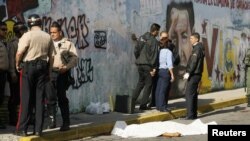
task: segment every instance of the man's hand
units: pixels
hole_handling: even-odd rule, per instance
[[[65,66],[61,66],[59,69],[60,74],[63,74],[68,71],[68,68]]]
[[[187,80],[189,78],[190,74],[189,73],[185,73],[183,77],[184,80]]]
[[[21,68],[19,64],[16,64],[16,69],[19,73],[21,70]]]
[[[156,72],[156,69],[152,69],[154,70],[150,71],[150,74],[152,77],[155,76]]]

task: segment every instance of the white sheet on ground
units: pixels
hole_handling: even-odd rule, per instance
[[[157,122],[151,122],[140,124],[135,124],[127,125],[125,121],[117,121],[114,126],[114,127],[111,133],[112,135],[116,135],[125,138],[138,138],[155,137],[159,136],[166,132],[171,133],[179,132],[182,136],[189,135],[207,134],[208,129],[208,125],[214,125],[218,124],[215,122],[205,123],[207,124],[202,123],[200,119],[197,119],[188,125],[171,121]]]

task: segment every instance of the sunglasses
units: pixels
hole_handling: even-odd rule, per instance
[[[0,30],[5,31],[7,31],[7,28],[0,28]]]

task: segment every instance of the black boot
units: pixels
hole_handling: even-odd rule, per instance
[[[0,129],[6,129],[6,127],[2,122],[0,118],[0,120]]]
[[[48,112],[49,124],[47,128],[47,129],[51,129],[56,128],[56,116],[57,110],[56,109],[56,105],[48,105]]]
[[[17,122],[17,116],[18,118],[17,113],[17,108],[15,107],[9,107],[11,106],[8,107],[9,111],[9,125],[14,126],[16,126]]]
[[[69,106],[67,102],[66,104],[65,104],[61,107],[60,107],[62,119],[63,119],[63,124],[60,129],[60,131],[66,131],[70,129],[70,125],[69,112]]]

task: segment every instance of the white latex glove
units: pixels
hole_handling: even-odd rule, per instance
[[[183,77],[184,80],[185,78],[185,80],[189,78],[190,74],[189,76],[189,73],[185,73]]]

